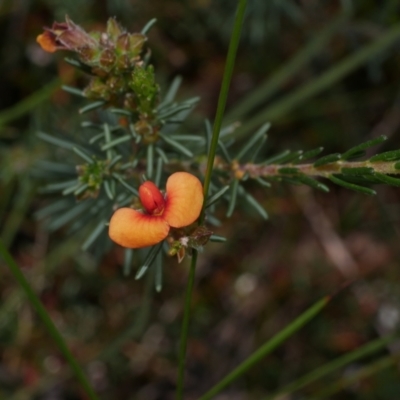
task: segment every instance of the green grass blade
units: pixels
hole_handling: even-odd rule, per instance
[[[218,146],[219,135],[221,130],[223,116],[226,104],[230,84],[231,80],[244,17],[247,0],[239,0],[238,3],[233,30],[230,41],[227,58],[216,113],[208,158],[206,171],[203,188],[204,195],[204,199],[208,198],[209,187],[210,187],[214,161]],[[183,400],[183,394],[184,382],[186,353],[191,307],[191,300],[195,274],[198,253],[195,249],[193,253],[185,297],[184,310],[184,315],[182,324],[179,354],[178,375],[176,394],[176,400]],[[204,222],[205,213],[204,205],[200,218],[200,223]]]
[[[335,65],[330,69],[314,80],[305,84],[298,89],[284,97],[283,99],[277,101],[271,106],[261,111],[235,131],[235,137],[242,137],[253,130],[262,123],[268,122],[272,122],[282,117],[295,108],[302,105],[305,101],[322,92],[336,83],[360,66],[373,57],[382,52],[398,40],[400,36],[400,24],[396,24],[377,39]]]
[[[94,400],[98,400],[98,398],[78,363],[68,348],[66,343],[54,324],[42,303],[19,268],[14,260],[1,241],[0,242],[0,254],[8,266],[10,271],[27,296],[30,303],[36,311],[50,334],[56,343],[59,349],[69,364],[85,391],[89,399]]]
[[[207,165],[207,168],[204,183],[204,198],[207,198],[211,181],[211,177],[215,156],[218,146],[219,133],[221,132],[222,120],[225,109],[227,99],[235,61],[238,46],[240,37],[247,0],[239,0],[234,26],[230,42],[221,88],[219,96],[216,114],[213,127],[213,131]],[[201,220],[204,220],[204,213],[202,213]]]
[[[282,388],[270,396],[269,396],[263,400],[277,400],[283,395],[288,395],[321,378],[341,368],[350,363],[358,360],[380,350],[399,337],[396,335],[390,335],[373,341],[358,349],[357,349],[326,364],[317,368],[313,371]]]
[[[371,195],[376,195],[376,191],[373,190],[369,188],[345,181],[339,178],[332,175],[327,179],[330,179],[333,183],[351,190],[357,191],[364,194]]]
[[[232,108],[225,118],[228,123],[239,119],[249,111],[255,108],[258,104],[266,101],[292,76],[304,67],[313,57],[321,52],[331,38],[343,24],[345,20],[345,16],[340,16],[319,33],[315,35],[313,39],[289,61],[282,66],[258,87],[254,90],[235,107]]]
[[[377,374],[379,372],[390,367],[395,367],[398,363],[400,358],[400,354],[398,352],[397,354],[384,357],[381,358],[377,361],[366,366],[350,376],[346,376],[327,386],[324,390],[313,396],[308,399],[311,400],[318,400],[327,398],[331,399],[333,394],[339,392],[348,387],[357,383],[362,380],[370,377]]]
[[[42,102],[48,99],[52,94],[61,84],[61,81],[58,77],[51,82],[35,92],[31,95],[15,105],[0,112],[0,127],[5,126],[5,125],[27,113],[35,108]],[[0,135],[1,138],[1,132]]]
[[[312,306],[288,325],[287,327],[282,330],[258,349],[236,368],[213,387],[205,394],[198,400],[210,400],[216,395],[255,365],[269,354],[312,319],[329,303],[331,297],[324,297]]]

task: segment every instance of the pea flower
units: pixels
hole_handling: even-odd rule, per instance
[[[153,182],[147,181],[142,184],[139,189],[139,194],[140,200],[144,208],[144,212],[130,208],[121,208],[116,211],[111,218],[109,225],[109,235],[112,240],[123,247],[132,248],[141,248],[154,245],[165,239],[168,235],[171,228],[181,228],[189,225],[196,221],[200,214],[203,203],[203,192],[202,185],[198,178],[189,173],[183,172],[178,172],[171,175],[167,180],[165,197]]]

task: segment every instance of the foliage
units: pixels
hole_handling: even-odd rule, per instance
[[[310,186],[323,192],[333,191],[333,199],[339,191],[331,183],[366,194],[377,194],[371,186],[378,184],[398,186],[400,151],[380,149],[371,154],[371,149],[382,146],[392,132],[376,132],[367,140],[351,133],[342,142],[334,142],[335,135],[317,127],[321,115],[328,114],[332,103],[322,98],[312,102],[313,97],[332,87],[365,63],[372,72],[400,35],[397,23],[393,23],[382,34],[362,45],[358,42],[356,52],[333,64],[323,73],[306,83],[297,78],[300,87],[286,93],[282,86],[322,51],[332,36],[345,25],[354,34],[359,29],[355,22],[349,24],[351,7],[343,6],[342,15],[334,21],[271,78],[252,91],[237,107],[232,107],[222,128],[214,123],[214,133],[208,120],[197,132],[187,117],[199,118],[191,112],[200,99],[193,97],[180,102],[177,98],[182,80],[178,78],[172,80],[168,90],[162,90],[149,48],[153,47],[153,40],[147,38],[152,23],[138,33],[131,34],[111,18],[105,28],[107,35],[94,32],[88,34],[71,20],[52,26],[54,36],[47,37],[58,48],[73,51],[79,58],[66,61],[87,75],[84,90],[67,85],[63,88],[80,102],[80,128],[56,129],[44,123],[38,137],[52,146],[51,154],[43,160],[47,147],[40,147],[36,157],[17,142],[16,150],[9,156],[2,174],[3,192],[19,201],[8,203],[7,196],[2,201],[12,209],[7,211],[2,236],[6,246],[12,243],[23,215],[35,197],[31,179],[32,173],[44,183],[39,190],[48,197],[48,205],[35,213],[38,218],[46,220],[47,228],[53,234],[63,228],[66,252],[77,251],[76,262],[84,269],[106,261],[111,245],[107,235],[107,223],[116,207],[131,205],[137,207],[137,189],[143,177],[153,180],[162,187],[168,175],[178,170],[185,170],[196,174],[206,181],[206,208],[196,229],[174,232],[166,245],[159,245],[147,250],[125,250],[123,256],[113,250],[123,268],[124,274],[129,276],[132,266],[137,266],[136,279],[146,276],[147,282],[135,287],[144,291],[142,309],[136,309],[139,321],[124,333],[118,332],[119,339],[108,354],[117,354],[122,345],[138,337],[146,324],[151,285],[171,295],[163,281],[168,274],[165,267],[169,262],[160,251],[176,255],[193,254],[188,287],[193,286],[197,252],[206,246],[206,251],[199,257],[217,257],[213,245],[207,243],[210,229],[218,233],[209,239],[224,242],[222,235],[230,237],[228,242],[254,244],[258,228],[235,240],[227,226],[235,226],[234,233],[239,234],[244,213],[257,213],[263,220],[268,218],[267,209],[275,220],[285,219],[271,200],[265,201],[266,193],[273,197],[285,188],[277,186],[276,182]],[[298,122],[305,117],[320,135],[316,134],[284,143],[289,150],[282,151],[281,144],[267,142],[267,132],[273,138]],[[52,84],[17,107],[6,112],[0,120],[6,126],[15,118],[34,107],[54,89]],[[277,390],[278,377],[274,377],[271,369],[268,382],[259,384],[249,378],[249,391],[257,396]],[[304,14],[288,1],[271,12],[282,12],[295,18],[296,24],[301,24]],[[392,365],[396,357],[395,353],[366,368],[364,376]],[[298,205],[307,216],[307,205],[312,204],[312,194],[295,190]],[[355,212],[345,211],[349,225],[365,221]],[[336,278],[336,286],[319,285],[319,293],[323,295],[337,289],[340,284]],[[5,129],[3,155],[7,152],[13,132]],[[69,42],[57,36],[59,31],[78,34]],[[250,279],[258,267],[246,266],[243,280]],[[346,104],[365,103],[351,100],[357,95],[345,93]],[[292,369],[282,380],[288,382],[298,373]],[[304,299],[298,313],[317,298]],[[52,259],[58,260],[62,250],[62,241]],[[322,145],[335,152],[324,156]],[[188,334],[189,314],[185,314],[185,329]],[[252,35],[245,34],[244,39],[249,46],[259,45],[247,42]],[[330,241],[322,237],[322,242],[329,251]],[[208,390],[188,387],[198,394]],[[343,93],[331,93],[331,97],[343,98]],[[87,260],[88,248],[96,258]],[[233,218],[232,225],[225,221],[224,215]],[[191,298],[189,289],[186,304],[186,313]],[[338,381],[338,388],[351,384]],[[281,344],[284,330],[275,343]],[[350,363],[365,354],[360,352],[356,359],[348,358]],[[118,357],[108,356],[112,365]],[[18,168],[22,168],[23,178],[18,177]],[[343,274],[354,279],[360,274]],[[69,108],[65,113],[68,119],[72,114]],[[208,155],[216,150],[215,160]],[[287,253],[284,243],[279,251]],[[302,141],[301,148],[307,147],[313,150],[298,150]],[[78,86],[83,75],[77,74]],[[182,237],[190,238],[183,246]],[[313,366],[321,365],[317,357]],[[326,393],[336,391],[333,385]],[[181,362],[180,384],[183,379]],[[279,99],[269,103],[277,94]],[[338,362],[337,369],[346,364]],[[309,200],[301,200],[305,193]],[[228,369],[238,364],[237,359]],[[227,65],[233,68],[233,59]],[[22,167],[17,160],[24,160]]]

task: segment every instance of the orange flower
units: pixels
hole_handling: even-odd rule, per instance
[[[198,178],[191,174],[184,172],[178,172],[171,175],[168,179],[166,185],[166,196],[163,195],[153,182],[147,181],[142,184],[139,189],[139,198],[146,212],[137,211],[131,208],[122,208],[117,210],[113,215],[110,221],[109,228],[109,235],[112,240],[123,247],[132,248],[140,248],[154,245],[165,239],[168,235],[171,228],[179,228],[187,226],[196,221],[200,214],[203,203],[203,192],[202,185]]]

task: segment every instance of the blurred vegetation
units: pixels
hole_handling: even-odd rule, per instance
[[[37,131],[74,134],[82,119],[76,110],[84,104],[59,88],[61,84],[83,87],[87,79],[65,63],[63,56],[44,54],[34,40],[43,27],[64,19],[65,13],[87,29],[103,28],[107,18],[114,15],[129,31],[139,31],[152,18],[159,20],[149,34],[152,60],[163,91],[177,74],[184,78],[178,97],[201,96],[201,101],[184,129],[190,133],[204,130],[204,118],[213,118],[233,19],[234,4],[228,0],[100,1],[67,2],[52,0],[18,2],[3,0],[0,5],[0,237],[19,263],[102,399],[160,400],[173,398],[177,371],[176,358],[187,266],[171,260],[166,267],[163,292],[155,294],[151,273],[143,282],[122,274],[123,251],[113,248],[104,257],[80,250],[81,242],[65,229],[49,233],[34,216],[51,198],[37,194],[44,180],[37,167],[54,150],[36,138]],[[196,399],[248,355],[320,297],[338,291],[355,273],[357,277],[319,316],[217,398],[262,399],[305,374],[369,342],[398,331],[400,320],[399,188],[377,186],[377,197],[368,197],[332,186],[330,195],[305,188],[275,184],[270,189],[253,188],[253,194],[271,215],[267,223],[252,212],[235,211],[229,220],[220,211],[223,224],[214,232],[229,239],[226,244],[211,244],[199,258],[188,352],[187,399]],[[239,135],[251,134],[260,122],[272,121],[266,155],[273,155],[286,149],[310,149],[323,145],[328,152],[343,152],[354,145],[383,134],[390,138],[380,150],[400,149],[399,35],[400,7],[395,1],[275,1],[251,0],[249,6],[231,89],[226,122],[240,121]],[[82,392],[57,349],[1,260],[2,270],[0,284],[0,399],[84,399]],[[377,399],[396,400],[399,392],[398,343],[394,342],[315,381],[284,398]],[[389,45],[369,46],[389,34],[393,40]],[[362,61],[357,54],[365,48],[368,54]]]

